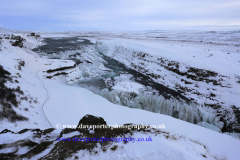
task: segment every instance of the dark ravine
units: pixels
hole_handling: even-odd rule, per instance
[[[127,74],[129,74],[133,75],[134,79],[134,81],[141,84],[145,86],[149,86],[158,91],[160,95],[164,96],[164,98],[169,99],[172,97],[173,97],[179,100],[183,100],[188,103],[190,100],[184,96],[177,92],[165,86],[154,81],[151,77],[151,75],[145,75],[142,73],[125,66],[125,65],[118,61],[106,56],[102,54],[100,54],[104,57],[102,58],[108,62],[108,63],[103,65],[106,65],[104,66],[111,69],[115,71],[118,70],[116,71],[120,71],[119,70]],[[118,75],[120,75],[120,73],[118,72]],[[116,69],[116,68],[120,68],[121,69]],[[170,95],[172,96],[169,96]]]
[[[123,64],[115,60],[100,53],[103,59],[108,62],[104,65],[104,66],[113,70],[116,73],[109,75],[103,75],[100,77],[95,77],[94,76],[93,81],[86,81],[80,82],[86,84],[93,85],[96,87],[103,88],[107,88],[103,79],[109,77],[114,81],[114,77],[116,76],[120,76],[120,73],[130,74],[133,75],[134,81],[141,84],[145,86],[149,86],[158,91],[160,95],[164,96],[167,99],[173,98],[173,97],[181,101],[189,103],[191,101],[190,100],[181,94],[167,87],[152,80],[151,75],[145,75],[137,71],[127,67]],[[46,45],[44,45],[34,49],[32,50],[34,51],[41,54],[41,53],[45,53],[49,54],[67,51],[70,51],[79,50],[83,48],[83,46],[90,45],[96,45],[87,40],[88,39],[83,39],[82,38],[83,42],[78,42],[79,38],[77,37],[69,37],[67,38],[48,38],[44,39]],[[81,55],[81,53],[77,52],[73,55],[68,56],[70,57],[68,58],[74,60],[77,64],[82,63],[83,59],[82,61],[78,59],[75,58],[76,55]],[[48,73],[51,72],[58,71],[56,70],[49,70]],[[73,43],[74,40],[77,43]],[[91,62],[86,62],[89,63]],[[50,78],[52,77],[47,77]]]
[[[121,73],[134,75],[131,80],[141,84],[145,86],[150,86],[153,90],[157,90],[159,95],[162,95],[165,99],[169,99],[174,98],[181,102],[185,103],[190,104],[192,99],[189,99],[183,95],[186,89],[180,86],[175,86],[178,88],[175,90],[171,89],[153,80],[157,78],[162,76],[160,75],[155,75],[151,73],[141,71],[144,70],[144,66],[140,66],[135,64],[132,64],[131,68],[126,66],[122,63],[116,60],[106,56],[100,52],[101,57],[108,63],[104,63],[104,66],[113,70],[111,73],[88,79],[86,79],[78,83],[80,86],[85,85],[93,86],[101,89],[108,88],[111,92],[111,86],[107,86],[104,80],[106,78],[110,78],[112,82],[110,83],[114,83],[114,77],[118,77]],[[82,42],[78,42],[79,37],[71,37],[67,38],[49,38],[45,39],[46,45],[39,47],[33,50],[39,53],[39,54],[44,53],[50,54],[67,51],[72,51],[79,50],[74,54],[70,55],[68,59],[72,59],[78,64],[82,63],[85,60],[81,59],[76,59],[76,55],[81,56],[80,50],[88,45],[96,45],[85,39],[84,38]],[[185,84],[191,84],[192,82],[185,80],[187,79],[197,81],[204,81],[207,83],[211,82],[215,85],[219,85],[220,81],[216,81],[215,77],[219,74],[212,71],[206,70],[190,67],[187,72],[180,72],[178,69],[178,63],[162,58],[163,59],[157,59],[159,64],[166,69],[170,71],[178,74],[185,77],[183,80]],[[152,55],[145,53],[137,53],[136,51],[135,56],[147,61],[147,57]],[[224,122],[225,126],[229,126],[228,122],[222,118],[221,121]],[[65,74],[65,71],[60,73],[53,75],[55,76]],[[133,66],[142,68],[142,70],[139,70]],[[215,105],[213,108],[221,108]],[[46,78],[53,78],[50,76]],[[226,130],[224,127],[222,131]],[[209,106],[213,106],[210,103]],[[200,94],[199,92],[195,94]],[[218,115],[221,117],[223,115]]]

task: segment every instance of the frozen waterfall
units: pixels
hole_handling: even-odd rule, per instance
[[[80,86],[90,90],[96,94],[100,95],[105,98],[109,100],[110,102],[121,105],[130,107],[131,108],[136,108],[145,110],[150,111],[156,113],[167,115],[185,121],[195,124],[198,124],[202,126],[202,122],[204,122],[204,124],[210,124],[203,127],[209,126],[207,128],[211,129],[214,128],[218,128],[213,130],[219,131],[221,130],[223,126],[223,122],[219,121],[219,118],[217,117],[212,113],[207,112],[197,105],[193,103],[189,104],[181,102],[171,99],[166,99],[162,96],[158,95],[150,95],[145,93],[141,93],[137,94],[132,92],[127,92],[112,90],[110,91],[106,88],[101,90],[92,86],[82,85]]]

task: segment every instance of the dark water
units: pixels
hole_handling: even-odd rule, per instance
[[[107,61],[109,63],[104,66],[107,67],[113,70],[117,73],[119,73],[115,75],[118,76],[121,74],[118,72],[122,72],[133,75],[134,81],[141,84],[145,86],[149,86],[153,89],[157,90],[158,91],[160,95],[162,95],[167,99],[171,98],[171,96],[175,98],[180,99],[178,98],[185,100],[185,101],[189,101],[188,99],[177,92],[161,84],[154,82],[152,79],[145,75],[127,67],[123,64],[115,60],[103,55],[103,59]]]
[[[85,79],[85,80],[80,82],[79,84],[86,84],[92,86],[94,86],[101,89],[105,88],[109,88],[111,91],[111,87],[110,87],[105,83],[104,79],[110,77],[112,82],[114,82],[114,77],[120,76],[121,73],[134,75],[133,76],[132,80],[145,86],[149,86],[158,91],[160,95],[162,95],[167,99],[173,97],[179,100],[182,100],[188,102],[190,101],[187,98],[183,96],[179,93],[161,84],[155,82],[150,78],[134,70],[127,67],[123,64],[102,54],[101,53],[102,58],[106,61],[105,67],[112,69],[113,71],[99,77],[89,78]],[[80,50],[84,47],[85,47],[89,45],[95,45],[86,39],[81,39],[85,41],[81,42],[80,42],[76,40],[81,40],[77,37],[68,37],[66,38],[47,38],[43,41],[47,44],[34,49],[32,50],[38,53],[54,54],[53,53],[57,54],[59,52],[69,51]],[[77,64],[81,63],[81,60],[77,59],[74,58],[74,55],[70,55],[68,59],[74,60]],[[76,52],[75,56],[76,55],[82,54],[77,52]]]
[[[46,44],[47,45],[43,45],[37,48],[33,49],[33,51],[37,52],[41,52],[49,54],[58,53],[58,52],[70,50],[70,51],[74,50],[78,50],[82,49],[83,46],[88,45],[94,45],[89,40],[85,39],[80,39],[77,37],[68,37],[64,38],[45,38],[44,41]],[[83,40],[83,42],[80,42],[76,40]]]

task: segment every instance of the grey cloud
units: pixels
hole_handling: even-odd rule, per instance
[[[119,30],[138,29],[162,29],[170,27],[174,25],[181,27],[195,26],[218,25],[220,26],[225,25],[240,25],[240,4],[238,0],[203,0],[199,1],[187,0],[138,0],[122,0],[118,1],[112,0],[39,0],[1,0],[0,11],[0,17],[6,17],[1,19],[0,18],[0,23],[6,26],[14,29],[18,29],[18,25],[13,25],[12,21],[17,17],[22,19],[22,28],[26,24],[26,29],[30,29],[32,30],[36,28],[36,24],[42,24],[41,28],[49,28],[52,30],[56,29],[61,30],[75,30],[79,28],[79,30],[83,29],[106,29],[104,30],[115,29]],[[34,24],[32,21],[34,18]]]

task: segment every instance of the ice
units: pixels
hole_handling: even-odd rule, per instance
[[[144,88],[145,88],[144,86],[138,83],[130,82],[120,82],[118,83],[112,87],[114,90],[124,91],[129,92],[133,92],[138,94],[139,93],[139,89]]]
[[[73,56],[75,61],[76,60],[80,62],[77,66],[81,71],[81,74],[80,72],[78,77],[76,74],[75,79],[79,79],[79,81],[83,80],[83,77],[95,77],[100,76],[107,73],[108,72],[112,70],[108,68],[107,68],[102,64],[107,63],[104,59],[102,59],[98,52],[95,51],[94,47],[89,46],[87,47],[82,47],[82,49],[81,50],[61,51],[57,53],[48,54],[44,53],[38,53],[43,57],[45,57],[51,59],[63,59],[61,60],[71,59]],[[67,79],[68,83],[72,85],[71,78],[75,73],[72,74],[68,76],[71,77]],[[81,53],[80,56],[75,54],[77,53]]]
[[[66,83],[69,85],[74,85],[75,83],[84,79],[82,73],[82,71],[78,69],[76,69],[72,71],[68,74],[67,73],[66,79]]]
[[[215,125],[207,123],[208,122],[201,122],[197,123],[197,125],[207,128],[213,130],[217,132],[220,132],[221,134],[221,129],[220,128],[215,126]]]
[[[201,125],[210,129],[212,128],[216,131],[218,131],[222,129],[224,124],[222,123],[224,122],[219,121],[219,117],[216,117],[215,114],[207,112],[197,105],[193,103],[189,104],[181,102],[175,101],[177,100],[165,99],[163,96],[155,95],[144,94],[144,93],[137,94],[133,92],[128,92],[116,90],[113,90],[109,91],[108,89],[104,89],[100,90],[98,88],[91,86],[86,86],[84,87],[88,89],[99,95],[100,95],[108,100],[113,103],[125,106],[132,108],[136,108],[145,110],[150,111],[156,113],[167,115],[185,121],[195,124],[199,123],[200,122],[205,122],[215,127],[210,127],[206,125]],[[219,128],[217,129],[214,128]]]

